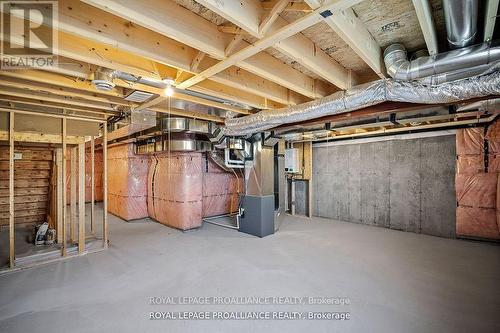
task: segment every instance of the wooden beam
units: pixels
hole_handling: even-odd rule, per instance
[[[60,244],[62,243],[62,225],[63,219],[62,217],[63,213],[63,209],[65,205],[62,200],[62,195],[64,183],[64,177],[62,171],[62,165],[63,153],[61,148],[58,148],[55,150],[56,154],[56,169],[57,173],[56,180],[57,178],[56,196],[57,200],[56,206],[57,216],[56,231],[57,243]]]
[[[321,22],[325,18],[321,15],[323,12],[332,11],[338,7],[337,1],[320,7],[309,14],[277,30],[265,37],[257,41],[252,45],[248,46],[228,57],[224,60],[196,75],[192,78],[181,83],[178,87],[182,89],[185,89],[194,85],[234,65],[238,64],[242,61],[270,47],[283,40],[296,34],[317,23]]]
[[[344,10],[331,16],[326,18],[325,21],[361,58],[366,62],[379,77],[384,78],[386,77],[382,57],[382,52],[378,44],[371,35],[364,25],[351,8],[345,8]],[[321,0],[304,0],[311,8],[315,9],[321,6]]]
[[[66,200],[68,181],[66,175],[67,171],[67,167],[66,163],[67,159],[67,123],[66,118],[62,118],[62,129],[60,137],[62,145],[62,176],[63,180],[62,199],[60,203],[62,206],[63,211],[62,218],[62,227],[61,229],[62,235],[61,254],[64,258],[67,254],[67,237],[66,233],[67,219],[66,220],[67,212],[67,198]]]
[[[166,99],[165,96],[161,95],[158,96],[153,98],[148,101],[145,102],[134,108],[134,110],[139,111],[150,108],[154,106],[159,104]]]
[[[347,89],[354,83],[348,81],[349,77],[347,69],[343,67],[302,34],[296,34],[296,35],[281,41],[273,47],[292,58],[302,65],[329,82],[334,84],[341,89]],[[201,3],[233,23],[241,27],[242,25],[237,7],[231,6],[219,6],[217,0],[202,0]],[[263,22],[270,34],[276,33],[280,29],[286,27],[289,23],[278,16],[280,10],[283,4],[279,2],[274,4],[281,7],[276,7],[276,12],[271,12],[269,19],[274,20],[274,24],[267,24],[266,19]],[[324,2],[327,4],[333,4],[332,11],[335,12],[353,5],[360,1],[346,0]],[[255,37],[260,38],[264,37],[258,24],[248,31]],[[264,15],[264,10],[258,0],[248,0],[253,3],[253,7],[260,7],[260,15]],[[357,78],[353,77],[354,81]],[[313,9],[318,9],[319,7]]]
[[[190,65],[190,70],[194,72],[196,72],[198,68],[199,65],[203,59],[205,57],[206,53],[199,51],[193,60]]]
[[[85,143],[80,143],[78,146],[78,203],[78,253],[83,254],[85,250],[85,200]]]
[[[19,142],[35,143],[39,143],[60,144],[61,142],[61,135],[57,134],[30,133],[28,132],[14,132],[14,141]],[[83,137],[70,136],[66,138],[67,144],[78,144],[85,139],[81,138]],[[0,131],[0,140],[5,141],[9,141],[9,131]]]
[[[278,0],[274,5],[271,10],[268,14],[262,21],[259,26],[258,33],[262,38],[265,34],[266,34],[268,30],[274,23],[278,18],[280,14],[289,4],[291,0]]]
[[[157,73],[158,64],[152,60],[130,53],[109,45],[87,40],[64,32],[59,31],[58,36],[58,43],[57,54],[61,56],[107,68],[123,71],[137,76],[161,79],[165,76],[165,72]],[[255,107],[262,108],[265,104],[265,99],[255,95],[244,92],[236,92],[231,96],[231,100],[239,103],[251,105]],[[224,98],[218,93],[225,88],[220,85],[210,91],[210,95],[217,97]],[[176,69],[163,67],[170,72],[167,76],[175,76]],[[14,44],[18,44],[23,41],[19,38],[11,41]],[[21,20],[15,17],[10,17],[12,20],[22,24]],[[47,34],[51,31],[44,27],[38,29],[46,29],[41,32]],[[222,110],[225,106],[220,102]]]
[[[104,119],[100,119],[84,117],[77,116],[64,114],[62,113],[53,113],[41,112],[32,110],[18,109],[17,108],[13,109],[10,108],[0,107],[0,111],[6,112],[10,112],[12,111],[19,114],[24,114],[44,117],[55,118],[64,118],[74,120],[78,120],[90,122],[101,123],[106,120]]]
[[[108,181],[108,176],[107,174],[108,170],[107,165],[108,167],[107,140],[107,123],[103,123],[103,141],[102,145],[103,153],[103,175],[102,173],[103,181],[103,248],[108,248],[108,187],[107,189]]]
[[[302,1],[294,1],[292,0],[283,11],[286,12],[301,12],[308,13],[312,11],[312,10],[307,4]],[[271,10],[279,0],[269,0],[271,1],[267,1],[261,2],[261,4],[264,10]]]
[[[91,209],[90,230],[93,235],[94,234],[95,212],[95,143],[94,136],[91,136],[90,145],[91,157],[90,155],[91,165]]]
[[[53,94],[29,91],[23,89],[8,87],[3,85],[3,82],[0,82],[0,94],[25,98],[43,100],[43,101],[66,104],[69,106],[76,106],[83,110],[87,108],[91,110],[93,109],[113,111],[116,110],[112,104],[108,104],[96,102],[87,101],[82,99],[72,98],[67,97]]]
[[[76,235],[77,233],[76,229],[77,217],[77,211],[76,207],[77,201],[77,169],[76,165],[77,161],[77,148],[75,147],[70,148],[71,153],[70,168],[70,240],[71,244],[75,243],[77,239]]]
[[[217,26],[185,8],[171,1],[149,0],[139,2],[134,0],[85,0],[85,2],[149,29],[188,45],[193,48],[200,50],[217,59],[224,59],[224,52],[231,36],[219,31]],[[264,53],[242,62],[237,66],[311,98],[318,98],[326,95],[321,95],[321,89],[315,89],[314,80],[285,64],[267,53]],[[243,47],[250,45],[246,42],[242,42]]]
[[[14,127],[14,123],[15,119],[14,112],[10,112],[9,115],[9,266],[11,269],[14,268],[15,262],[15,238],[14,203],[14,142],[15,136]]]
[[[112,46],[124,51],[185,71],[190,71],[191,60],[198,54],[197,50],[160,34],[133,24],[129,21],[107,13],[77,0],[67,0],[60,4],[58,15],[58,29],[67,33],[77,35],[86,39]],[[272,95],[274,89],[281,90],[285,88],[277,86],[272,89],[268,87],[255,87],[254,92],[260,92]],[[245,79],[239,76],[231,77],[234,86],[245,83]],[[219,82],[217,75],[212,81]]]
[[[51,83],[58,86],[65,87],[73,87],[76,89],[86,90],[90,83],[89,81],[79,80],[58,74],[32,70],[19,70],[21,71],[2,72],[2,74],[8,73],[13,77],[25,79],[31,79],[36,82]],[[197,97],[188,95],[181,92],[176,92],[173,97],[178,99],[222,109],[235,112],[237,112],[242,109]],[[115,84],[134,90],[140,90],[159,95],[163,93],[162,89],[140,84],[131,83],[119,80],[115,80]],[[77,108],[60,103],[50,103],[44,102],[41,104],[36,104],[64,108],[70,110],[83,111],[87,109],[83,109]],[[176,111],[180,116],[190,117],[193,113],[197,119],[203,119],[198,117],[198,113],[194,113],[177,109]],[[82,73],[80,78],[88,75],[86,73]],[[260,84],[258,81],[254,84]],[[96,111],[102,112],[99,110],[93,110]]]
[[[431,6],[428,0],[412,0],[422,32],[425,40],[429,55],[433,56],[438,53],[438,42],[435,27],[434,21],[432,15],[432,11]]]
[[[180,116],[209,121],[219,124],[223,124],[224,122],[224,118],[219,116],[213,115],[197,112],[181,110],[174,108],[166,109],[168,108],[160,107],[153,107],[148,109],[156,112]]]
[[[226,47],[225,52],[225,57],[230,56],[237,47],[243,40],[244,36],[240,34],[239,35],[235,35]]]
[[[104,112],[100,111],[88,110],[78,107],[74,107],[60,103],[53,103],[47,102],[40,100],[18,97],[13,97],[5,95],[0,94],[0,100],[10,102],[12,109],[18,109],[20,108],[25,109],[24,105],[30,105],[40,107],[39,110],[42,113],[49,113],[51,112],[56,113],[61,111],[59,110],[65,110],[75,116],[80,116],[83,118],[87,118],[98,119],[97,114],[101,116],[101,119],[105,119],[106,115],[113,114],[113,113]],[[20,103],[24,107],[19,107]]]
[[[491,41],[493,34],[495,26],[496,21],[498,17],[497,13],[498,13],[499,2],[500,2],[499,0],[487,0],[486,8],[485,21],[484,36],[483,40],[486,42]]]
[[[92,65],[86,63],[73,61],[69,59],[61,57],[59,60],[60,62],[56,68],[46,68],[54,71],[54,72],[30,69],[23,69],[12,71],[0,71],[2,76],[14,78],[27,81],[45,84],[50,86],[73,89],[83,91],[92,94],[97,94],[120,98],[124,97],[123,87],[116,87],[109,91],[97,90],[94,85],[92,85],[89,79],[91,75],[91,73],[88,68]],[[70,76],[65,68],[73,68]]]
[[[104,95],[94,92],[89,92],[71,88],[61,87],[52,84],[40,83],[24,80],[26,79],[18,79],[3,75],[3,72],[0,72],[0,82],[3,87],[17,88],[37,93],[48,93],[62,96],[70,101],[73,99],[84,100],[101,103],[108,105],[115,104],[115,105],[130,106],[134,104],[123,99],[123,97],[116,97]]]

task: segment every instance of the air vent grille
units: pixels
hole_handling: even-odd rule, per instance
[[[125,100],[133,102],[139,102],[141,103],[146,101],[152,97],[153,95],[152,93],[144,92],[145,91],[134,90],[134,91],[125,97]]]

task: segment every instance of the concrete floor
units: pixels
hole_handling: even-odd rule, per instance
[[[127,224],[110,214],[110,229],[111,247],[106,251],[62,262],[0,276],[0,332],[236,332],[333,332],[500,332],[500,245],[447,239],[323,219],[287,218],[276,235],[261,239],[206,223],[201,229],[184,233],[147,220]],[[149,311],[350,311],[351,321],[148,321]],[[326,296],[349,297],[351,304],[347,306],[248,306],[244,305],[228,306],[148,305],[149,296]]]

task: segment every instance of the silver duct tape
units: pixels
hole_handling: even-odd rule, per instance
[[[240,136],[265,131],[283,124],[299,122],[337,114],[349,112],[388,101],[427,104],[451,103],[474,98],[500,94],[500,73],[497,66],[495,71],[487,74],[462,80],[440,84],[435,86],[428,86],[418,82],[400,81],[389,79],[384,79],[357,86],[345,91],[337,92],[329,96],[302,104],[280,109],[262,111],[258,113],[238,118],[228,119],[225,122],[224,134],[230,136]]]

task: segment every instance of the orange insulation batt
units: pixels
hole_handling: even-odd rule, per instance
[[[201,153],[169,153],[164,152],[152,154],[148,176],[148,208],[149,216],[159,222],[165,225],[183,230],[200,227],[202,223],[202,157]]]
[[[147,204],[147,179],[149,164],[149,160],[147,156],[139,155],[135,155],[133,143],[110,147],[108,151],[108,211],[113,214],[127,221],[148,217]]]
[[[484,127],[461,129],[457,130],[456,142],[457,144],[456,187],[457,208],[456,213],[456,235],[463,237],[500,240],[500,185],[498,174],[500,170],[500,122],[496,122],[489,126],[485,136]],[[488,145],[488,156],[485,155],[485,139]],[[485,156],[488,160],[486,173],[486,165]]]

